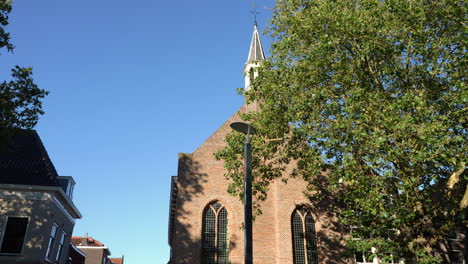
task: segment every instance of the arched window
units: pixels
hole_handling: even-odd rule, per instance
[[[202,240],[203,246],[202,263],[207,264],[229,264],[228,251],[228,213],[224,206],[217,201],[208,205],[205,209],[203,216],[203,235]]]
[[[315,222],[311,213],[307,208],[302,206],[302,207],[297,207],[292,216],[292,232],[293,248],[294,264],[318,264],[318,255],[316,243]]]
[[[251,67],[249,71],[249,75],[250,83],[252,83],[255,77],[254,72],[254,67]]]

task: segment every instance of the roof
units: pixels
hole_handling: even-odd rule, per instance
[[[56,170],[49,157],[46,150],[43,145],[41,140],[35,130],[25,130],[20,129],[12,131],[15,132],[11,139],[11,145],[0,151],[0,183],[7,184],[21,184],[45,186],[58,186],[57,176],[58,177]]]
[[[69,253],[70,255],[74,254],[77,255],[75,254],[82,256],[80,257],[86,258],[87,255],[82,251],[76,247],[73,243],[70,243],[70,253]]]
[[[87,239],[87,244],[85,245],[83,245],[83,238],[86,238],[84,237],[72,237],[71,239],[71,243],[78,247],[80,246],[95,247],[102,247],[106,246],[102,243],[96,240],[91,237],[86,237]]]
[[[124,262],[123,256],[122,258],[109,258],[110,261],[114,264],[123,264]]]
[[[265,56],[258,31],[257,25],[255,23],[250,47],[248,56],[247,63],[257,62],[265,60]]]

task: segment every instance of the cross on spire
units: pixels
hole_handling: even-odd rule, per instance
[[[254,16],[254,24],[257,25],[257,14],[260,14],[260,12],[257,12],[257,6],[254,2],[253,6],[253,10],[249,13],[252,13]]]

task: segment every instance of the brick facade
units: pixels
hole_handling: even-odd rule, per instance
[[[86,255],[85,259],[84,264],[113,264],[109,257],[111,254],[109,248],[102,243],[98,241],[93,238],[86,235],[87,236],[81,237],[72,237],[72,243],[81,251]]]
[[[196,264],[201,263],[202,245],[202,217],[205,207],[211,202],[217,200],[226,207],[229,215],[229,263],[244,264],[244,236],[242,228],[243,218],[243,205],[239,198],[229,195],[227,191],[229,180],[225,178],[225,172],[222,161],[217,161],[214,157],[214,153],[225,146],[224,138],[231,130],[229,124],[236,121],[240,121],[238,114],[234,114],[192,154],[180,154],[177,181],[177,193],[176,198],[172,200],[173,212],[171,246],[171,264]],[[293,263],[293,251],[291,231],[291,219],[293,212],[298,205],[310,205],[314,216],[319,256],[319,263],[345,263],[339,256],[342,245],[334,243],[342,231],[328,210],[330,205],[318,203],[313,204],[303,194],[306,187],[306,181],[298,179],[291,179],[286,183],[279,181],[273,182],[268,193],[268,199],[262,203],[263,214],[257,217],[253,225],[253,240],[254,264]],[[244,105],[240,108],[240,112],[248,111],[249,106]]]

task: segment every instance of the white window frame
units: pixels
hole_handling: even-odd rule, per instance
[[[49,237],[47,249],[45,258],[50,261],[51,261],[52,252],[54,247],[55,242],[59,227],[57,223],[54,222],[52,226],[51,232]],[[55,229],[55,233],[54,231]]]
[[[73,196],[74,184],[71,182],[73,181],[69,181],[66,189],[66,193],[72,201],[73,198]]]
[[[448,253],[452,252],[456,252],[456,253],[460,254],[460,255],[462,259],[462,264],[465,264],[466,262],[464,258],[463,251],[459,250],[449,250]],[[449,260],[450,262],[452,261],[450,260]]]
[[[465,264],[466,262],[465,258],[464,257],[463,251],[460,249],[453,249],[452,250],[451,245],[447,252],[449,254],[451,252],[456,252],[460,254],[461,254],[462,260],[462,264]],[[447,238],[446,241],[450,244],[452,242],[458,242],[463,243],[463,239],[459,239],[456,234],[456,237],[454,238]]]
[[[371,259],[366,259],[366,255],[365,252],[355,252],[357,253],[361,253],[363,262],[359,261],[358,263],[357,258],[355,253],[354,255],[354,263],[357,264],[369,264],[380,263],[380,261],[378,257],[375,257]],[[352,240],[356,241],[363,240],[361,239],[363,238],[353,237],[353,230],[358,229],[360,228],[356,226],[352,226],[351,229],[351,234]],[[393,257],[393,255],[389,254],[392,256],[392,262],[389,262],[389,264],[399,264],[404,262],[397,260],[396,261]],[[376,252],[376,248],[372,247],[371,252],[371,253],[375,253]],[[400,232],[397,230],[389,230],[392,232]],[[390,232],[389,235],[388,239],[390,239]],[[372,238],[372,234],[371,233],[370,238]]]
[[[59,244],[56,256],[56,261],[59,261],[62,255],[64,248],[65,242],[66,236],[67,238],[67,233],[64,231],[62,231],[61,236],[59,242]]]
[[[30,221],[30,217],[26,216],[14,215],[8,215],[7,217],[6,215],[6,220],[3,229],[1,234],[0,232],[0,251],[2,247],[4,242],[4,238],[6,231],[8,220],[10,218],[26,218],[27,220],[25,235],[24,234],[23,242],[20,253],[0,253],[0,255],[21,255],[23,252],[29,225]]]
[[[367,260],[365,254],[365,252],[355,252],[354,256],[354,263],[357,264],[374,264],[373,259],[371,260]],[[359,237],[354,237],[353,234],[353,230],[358,229],[360,228],[356,226],[352,226],[354,227],[351,227],[351,237],[353,241],[359,241],[363,239]],[[358,253],[362,254],[362,260],[364,260],[363,262],[359,261],[358,263],[357,258],[358,260],[357,255]]]

